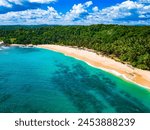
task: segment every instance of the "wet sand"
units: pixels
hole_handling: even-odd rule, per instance
[[[82,49],[74,47],[65,46],[55,45],[37,45],[36,47],[52,50],[58,52],[60,52],[68,56],[70,56],[84,61],[88,63],[88,64],[114,74],[127,80],[138,84],[142,86],[150,89],[150,71],[143,70],[135,68],[129,65],[118,62],[108,57],[101,55],[99,55],[92,51],[87,49]]]

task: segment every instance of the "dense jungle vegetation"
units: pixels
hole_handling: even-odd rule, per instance
[[[54,44],[65,45],[83,47],[89,48],[101,53],[102,54],[107,55],[116,59],[124,63],[128,63],[135,67],[142,69],[150,70],[150,26],[131,26],[111,25],[92,25],[88,26],[0,26],[0,40],[3,40],[5,43],[10,44]]]

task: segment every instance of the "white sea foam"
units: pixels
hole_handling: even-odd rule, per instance
[[[9,49],[9,47],[3,46],[1,46],[1,49]]]
[[[18,46],[21,48],[34,48],[34,46]]]
[[[112,74],[125,80],[138,85],[139,86],[147,89],[150,90],[150,88],[146,86],[144,86],[135,82],[131,80],[126,76],[125,75],[118,72],[114,70],[104,68],[95,66],[91,64],[90,63],[75,57],[72,58],[74,58],[78,60],[83,61],[90,66],[91,66],[98,69],[105,71]],[[71,57],[73,56],[71,56],[65,54],[63,55]]]
[[[44,49],[52,50],[57,52],[62,53],[66,56],[72,57],[81,61],[83,61],[89,65],[95,68],[97,68],[101,70],[105,71],[112,74],[125,80],[132,83],[136,84],[141,87],[146,88],[148,90],[150,90],[150,88],[147,86],[142,85],[137,83],[138,82],[135,82],[130,79],[125,75],[118,72],[114,70],[108,69],[102,67],[98,67],[93,65],[88,62],[76,57],[72,56],[69,55],[59,51],[52,49],[46,48]],[[42,47],[37,47],[40,48]]]

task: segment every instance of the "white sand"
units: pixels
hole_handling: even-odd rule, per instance
[[[71,56],[78,59],[82,60],[93,66],[104,70],[114,74],[121,77],[125,79],[136,83],[142,86],[150,89],[150,71],[147,71],[131,67],[131,66],[124,64],[123,64],[105,56],[99,55],[98,55],[95,53],[86,49],[81,49],[72,47],[56,45],[39,45],[36,47],[43,48],[59,52],[64,53],[66,55]]]

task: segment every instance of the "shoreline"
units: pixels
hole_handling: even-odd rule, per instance
[[[67,56],[70,56],[79,60],[81,60],[85,62],[89,65],[96,68],[100,69],[115,75],[116,76],[117,76],[124,79],[125,80],[136,84],[147,89],[150,89],[150,81],[149,74],[150,76],[150,71],[143,70],[131,67],[129,67],[129,65],[118,62],[108,57],[101,55],[97,55],[96,53],[89,49],[82,49],[75,47],[66,46],[54,45],[38,45],[34,47],[36,47],[50,50],[62,53]]]

